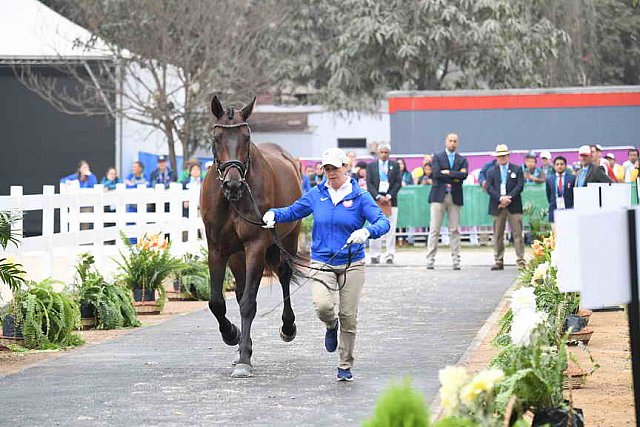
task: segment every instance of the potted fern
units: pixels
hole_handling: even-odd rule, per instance
[[[14,295],[24,283],[24,271],[21,265],[12,261],[6,257],[0,257],[0,283],[7,285]],[[12,229],[13,224],[19,219],[19,216],[10,212],[0,212],[0,246],[4,251],[10,243],[18,247],[20,234]],[[17,321],[15,314],[13,314],[14,310],[8,310],[8,312],[2,319],[2,336],[8,338],[22,338],[21,328]]]
[[[50,279],[46,279],[40,282],[29,281],[14,293],[13,309],[17,322],[21,326],[25,347],[35,349],[55,349],[83,344],[83,339],[74,332],[80,327],[80,317],[79,306],[74,300],[73,296],[63,290],[60,283]]]
[[[116,260],[121,270],[119,278],[133,293],[134,299],[140,306],[144,306],[146,302],[156,302],[156,292],[160,296],[156,304],[158,313],[163,309],[166,302],[166,290],[162,284],[165,279],[172,274],[183,269],[184,265],[180,259],[173,257],[170,253],[170,243],[165,239],[161,239],[161,233],[149,236],[145,234],[135,245],[122,233],[120,238],[126,247],[126,252],[120,251],[120,260]]]
[[[181,292],[181,298],[191,298],[197,300],[210,300],[210,290],[211,286],[209,269],[207,261],[207,253],[205,248],[202,248],[200,255],[188,253],[183,256],[182,260],[185,268],[176,273],[174,284],[176,281],[180,284],[177,290]],[[223,286],[223,291],[230,291],[234,289],[235,281],[233,276],[229,268],[227,268],[225,274]]]
[[[140,325],[129,293],[127,289],[117,284],[107,282],[104,278],[94,267],[94,256],[85,253],[81,255],[80,261],[76,267],[76,287],[82,318],[82,322],[86,327],[85,318],[93,318],[98,329],[114,329],[124,327],[135,327]]]

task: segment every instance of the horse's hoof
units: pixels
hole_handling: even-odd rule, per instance
[[[239,348],[236,353],[236,355],[232,363],[232,366],[236,366],[239,362],[240,358],[240,353]]]
[[[230,346],[234,346],[239,344],[241,337],[241,332],[239,328],[233,324],[232,323],[233,331],[234,335],[230,338],[229,338],[223,334],[222,338],[225,343],[226,344]]]
[[[283,331],[283,326],[280,327],[280,338],[285,342],[290,342],[294,340],[296,336],[297,332],[297,328],[294,322],[293,327],[293,331],[291,335],[286,335]]]
[[[238,363],[235,367],[233,372],[231,375],[232,378],[249,378],[253,376],[253,370],[252,366],[248,364]]]

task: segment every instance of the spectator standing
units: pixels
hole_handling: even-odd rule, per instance
[[[310,180],[311,186],[315,186],[323,182],[325,178],[324,170],[321,163],[319,162],[315,164],[314,168],[314,172],[313,176]]]
[[[115,167],[110,167],[107,171],[105,175],[102,179],[100,183],[104,186],[105,191],[112,191],[116,189],[116,185],[122,182],[118,176],[117,171]]]
[[[433,158],[432,154],[425,154],[423,157],[422,165],[421,167],[417,167],[415,168],[411,171],[414,184],[419,183],[420,179],[424,173],[424,165],[428,163],[431,164]]]
[[[524,178],[522,168],[509,162],[510,152],[506,144],[499,144],[496,148],[494,155],[497,161],[495,166],[491,167],[487,172],[486,189],[490,197],[488,213],[494,217],[493,225],[494,229],[493,239],[494,247],[494,264],[490,270],[504,270],[504,234],[507,221],[508,221],[512,232],[518,267],[525,268],[522,216],[523,212],[521,196],[524,186]]]
[[[546,194],[549,205],[549,221],[553,224],[555,210],[569,209],[573,208],[574,203],[573,190],[576,180],[576,176],[566,171],[567,162],[565,157],[559,156],[554,159],[554,173],[549,175],[546,180]]]
[[[588,183],[610,183],[611,181],[609,177],[605,174],[604,169],[594,162],[592,155],[595,151],[589,145],[584,145],[579,148],[578,152],[580,159],[581,168],[577,175],[576,184],[577,187],[586,187]]]
[[[635,182],[635,179],[631,179],[632,177],[632,172],[638,167],[639,155],[638,149],[634,148],[628,149],[628,160],[624,161],[623,166],[625,171],[624,182]],[[636,175],[637,177],[637,172]]]
[[[401,187],[401,180],[400,169],[397,163],[389,159],[390,149],[390,145],[382,142],[378,147],[378,159],[372,162],[367,165],[367,190],[382,209],[382,210],[389,219],[390,225],[390,230],[384,238],[386,243],[386,248],[385,261],[388,265],[393,263],[395,253],[396,235],[397,211],[397,195]],[[370,241],[371,256],[371,264],[377,264],[380,262],[380,257],[382,245],[382,238],[378,238]]]
[[[139,161],[135,161],[132,165],[132,171],[125,180],[125,184],[127,188],[135,188],[139,185],[149,186],[149,181],[144,173],[144,165]]]
[[[545,177],[545,179],[555,173],[555,165],[551,163],[552,157],[550,151],[541,151],[540,155],[541,163],[541,170]],[[565,163],[566,165],[566,160]]]
[[[460,270],[460,214],[463,204],[463,190],[462,185],[468,174],[468,163],[466,158],[457,153],[459,138],[457,134],[450,133],[445,139],[445,151],[435,154],[432,161],[433,175],[433,182],[430,193],[429,200],[431,204],[430,211],[430,224],[427,248],[427,269],[434,269],[435,257],[437,252],[438,236],[445,212],[447,214],[449,237],[453,267],[454,270]]]
[[[481,189],[486,190],[486,175],[488,170],[495,166],[497,162],[495,158],[494,158],[483,165],[478,174],[478,184],[483,188]]]
[[[407,169],[405,160],[403,158],[399,158],[395,161],[398,163],[400,169],[401,177],[401,185],[404,186],[411,185],[413,184],[413,180],[412,175]]]
[[[78,164],[76,172],[60,179],[60,184],[73,185],[73,183],[77,181],[80,188],[93,188],[97,183],[97,179],[95,175],[91,172],[90,167],[87,161],[81,160]]]
[[[151,173],[150,182],[151,187],[155,187],[156,184],[163,184],[165,188],[168,188],[171,182],[176,182],[176,176],[175,172],[170,169],[167,163],[167,159],[165,155],[159,155],[157,159],[157,168]]]
[[[541,169],[537,167],[536,156],[534,152],[528,152],[525,156],[525,163],[522,167],[525,183],[534,183],[539,184],[545,182],[545,176]]]
[[[624,182],[625,171],[623,166],[615,162],[615,155],[612,153],[607,153],[605,157],[609,165],[609,170],[608,168],[609,173],[608,175],[612,182]]]
[[[352,150],[351,150],[346,153],[347,159],[347,173],[351,176],[353,176],[356,172],[357,174],[357,159],[356,161],[357,154]]]
[[[415,179],[415,184],[418,185],[432,185],[433,172],[432,171],[432,164],[430,162],[424,163],[422,168],[423,172],[419,177]]]
[[[357,163],[357,172],[355,176],[352,176],[356,181],[358,185],[361,189],[367,190],[367,179],[366,181],[367,173],[367,166],[365,162],[361,161]]]

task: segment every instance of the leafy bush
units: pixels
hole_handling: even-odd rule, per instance
[[[83,339],[73,332],[80,326],[80,314],[78,305],[68,293],[54,291],[53,285],[57,283],[50,279],[39,282],[29,281],[23,289],[18,289],[14,294],[13,306],[17,324],[21,326],[24,339],[25,346],[32,349],[52,349],[83,344]]]
[[[402,383],[398,383],[392,384],[384,394],[380,398],[377,403],[373,416],[362,424],[366,427],[426,427],[430,425],[429,418],[429,412],[424,400],[424,396],[412,388],[409,379],[405,379]]]
[[[24,273],[25,273],[20,264],[12,262],[7,258],[0,258],[0,283],[4,283],[8,285],[11,291],[14,292],[24,283]],[[0,247],[5,250],[10,243],[18,246],[20,235],[12,230],[12,226],[19,218],[18,216],[9,212],[0,212]]]
[[[209,300],[211,291],[210,273],[207,261],[207,253],[206,248],[202,247],[199,255],[187,253],[183,257],[184,268],[175,275],[176,279],[180,280],[182,287],[182,292],[198,300]],[[234,289],[234,278],[229,268],[227,268],[225,274],[223,286],[223,291],[229,291]]]
[[[112,284],[107,282],[102,275],[95,270],[94,263],[94,257],[88,254],[82,254],[79,263],[76,267],[76,284],[80,305],[87,304],[93,307],[96,314],[97,325],[99,329],[114,329],[122,327],[133,327],[140,326],[140,322],[137,320],[135,310],[132,304],[131,296],[128,290],[116,284]]]

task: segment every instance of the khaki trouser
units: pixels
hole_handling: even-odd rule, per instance
[[[377,239],[371,239],[369,242],[370,249],[370,253],[371,257],[379,257],[381,252],[382,246],[382,241],[384,240],[386,244],[386,258],[393,258],[395,254],[396,240],[396,228],[398,212],[398,207],[392,207],[392,215],[389,217],[387,217],[390,223],[390,229],[388,233],[381,237]]]
[[[339,356],[340,360],[339,367],[343,369],[351,369],[354,361],[353,353],[355,344],[357,319],[357,310],[360,293],[364,284],[364,259],[351,264],[346,274],[346,282],[340,291],[332,291],[326,288],[322,282],[335,290],[342,285],[345,278],[343,273],[345,266],[326,266],[322,263],[312,260],[311,267],[317,268],[330,269],[334,271],[318,271],[312,270],[311,274],[315,274],[312,284],[312,296],[317,317],[324,323],[327,328],[334,328],[338,318],[339,320]]]
[[[433,265],[437,251],[438,237],[445,212],[447,213],[448,219],[449,240],[451,249],[452,260],[454,265],[460,265],[460,213],[462,207],[454,204],[450,193],[447,193],[442,203],[431,202],[430,213],[430,224],[427,249],[427,260],[428,264]]]
[[[504,235],[506,223],[508,221],[512,232],[517,259],[518,262],[524,262],[524,250],[523,231],[522,214],[512,214],[508,212],[508,209],[500,209],[498,215],[494,216],[494,221],[493,225],[494,229],[493,239],[494,247],[494,259],[496,263],[503,264],[504,250]]]

